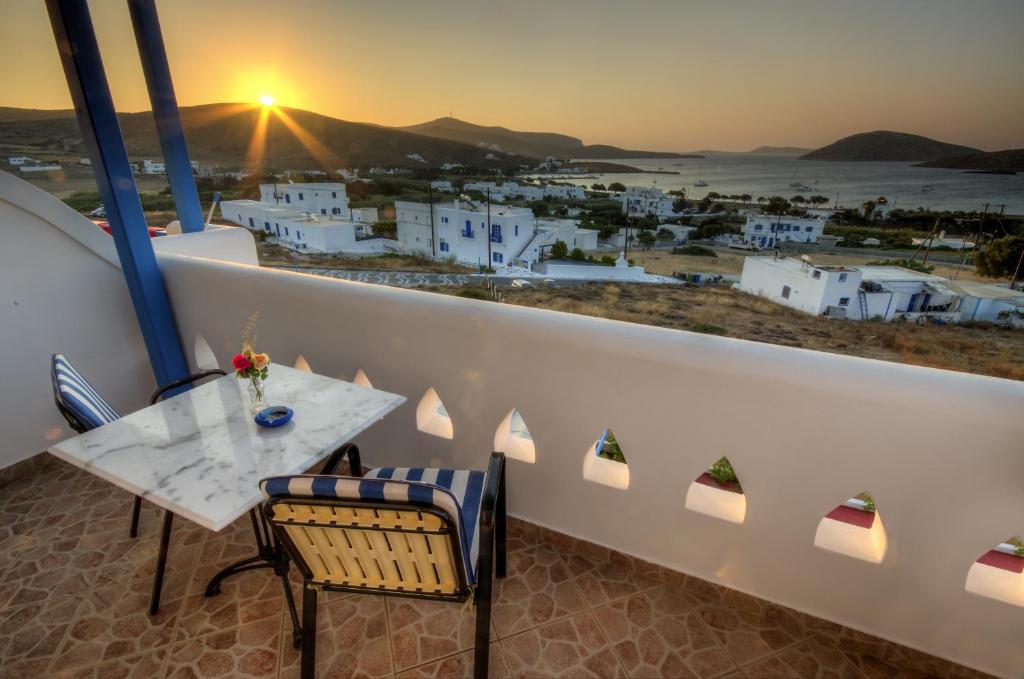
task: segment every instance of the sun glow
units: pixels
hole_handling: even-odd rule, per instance
[[[260,101],[262,105],[268,107],[273,106],[275,102],[274,97],[269,94],[264,94],[260,97]]]

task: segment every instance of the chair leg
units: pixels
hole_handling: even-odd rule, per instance
[[[492,587],[492,567],[494,546],[493,541],[493,533],[491,527],[486,527],[481,531],[479,548],[480,552],[477,577],[476,600],[476,621],[474,663],[474,679],[484,679],[488,678]]]
[[[506,472],[503,464],[501,472],[495,517],[495,546],[496,556],[495,573],[497,577],[502,578],[506,577],[507,569],[507,526],[506,503]]]
[[[316,667],[316,631],[317,609],[317,591],[310,588],[304,581],[303,586],[303,600],[302,613],[303,617],[302,634],[301,667],[300,673],[301,679],[314,679]]]
[[[133,506],[130,533],[130,538],[137,538],[141,506],[141,496],[135,496]]]
[[[149,611],[152,616],[158,613],[159,609],[162,586],[165,570],[173,517],[173,513],[165,509],[163,522],[157,563],[153,586]]]

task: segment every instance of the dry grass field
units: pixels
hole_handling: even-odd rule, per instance
[[[362,270],[415,271],[438,273],[477,273],[475,268],[442,261],[436,261],[426,257],[399,255],[386,255],[360,258],[326,254],[300,253],[287,248],[262,242],[257,242],[257,252],[260,264],[264,266],[296,266]]]
[[[535,307],[663,327],[714,334],[781,345],[1020,380],[1024,377],[1024,331],[981,325],[922,325],[873,321],[839,321],[806,315],[755,296],[722,287],[711,287],[590,284],[584,286],[547,289],[503,289],[506,303]],[[459,288],[436,288],[437,293],[458,294]]]

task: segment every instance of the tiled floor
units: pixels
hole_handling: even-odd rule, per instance
[[[48,457],[25,477],[0,477],[0,677],[298,677],[298,652],[293,649],[281,582],[265,569],[228,579],[219,597],[203,598],[204,583],[221,567],[254,551],[247,517],[217,535],[182,520],[176,521],[161,613],[153,618],[146,613],[160,522],[156,509],[144,510],[141,536],[133,541],[127,533],[131,496],[98,479]],[[495,677],[853,677],[971,677],[979,674],[881,640],[514,520],[510,526],[509,576],[495,587],[490,676]],[[319,608],[318,677],[462,677],[471,675],[474,609],[458,605],[361,595],[329,594]]]

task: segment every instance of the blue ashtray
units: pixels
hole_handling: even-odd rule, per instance
[[[292,409],[285,406],[271,406],[261,411],[255,415],[255,422],[262,427],[273,428],[281,426],[291,421],[294,413]]]

